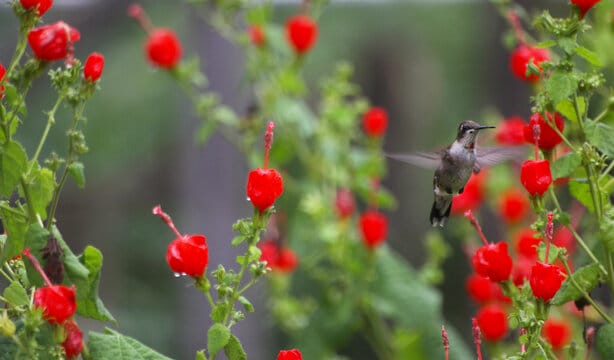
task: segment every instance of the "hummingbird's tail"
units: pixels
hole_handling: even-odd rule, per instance
[[[452,200],[452,196],[436,196],[430,214],[430,222],[433,227],[439,226],[444,227],[445,223],[450,215]]]

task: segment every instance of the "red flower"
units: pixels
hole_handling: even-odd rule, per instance
[[[541,150],[550,151],[557,145],[562,142],[562,137],[550,126],[553,125],[562,133],[564,129],[564,119],[560,114],[555,112],[554,115],[554,120],[552,113],[546,113],[548,122],[544,121],[543,116],[538,113],[534,113],[531,117],[529,123],[524,126],[524,137],[527,142],[531,144],[535,144],[534,131],[534,125],[539,125],[539,136],[538,145]]]
[[[515,223],[523,219],[528,213],[530,209],[530,204],[524,192],[515,188],[511,188],[506,191],[503,194],[499,204],[499,209],[501,217],[508,223]]]
[[[466,185],[465,185],[463,193],[454,197],[452,202],[451,213],[455,215],[464,214],[465,211],[470,210],[474,211],[478,209],[483,200],[484,187],[487,171],[483,170],[478,174],[472,174]]]
[[[547,160],[526,160],[522,165],[520,174],[521,182],[525,189],[532,195],[542,195],[549,187],[552,182],[552,178],[549,161]]]
[[[57,323],[61,324],[73,315],[77,307],[76,302],[75,288],[62,285],[49,285],[37,289],[34,294],[33,301],[34,307],[38,307],[43,309],[43,318],[51,323]]]
[[[276,200],[283,192],[283,179],[277,170],[273,169],[266,169],[258,168],[249,172],[247,184],[247,195],[254,206],[262,212],[273,205]]]
[[[521,118],[517,116],[513,116],[504,120],[498,127],[495,135],[495,139],[497,143],[504,145],[520,145],[524,144],[524,133],[525,121]]]
[[[40,60],[47,61],[51,61],[63,59],[72,53],[72,44],[80,39],[80,32],[64,22],[60,21],[52,24],[31,29],[28,35],[28,42],[35,56]]]
[[[479,309],[476,317],[480,329],[485,339],[493,342],[501,340],[508,332],[508,326],[507,315],[504,309],[499,304],[490,304]]]
[[[76,358],[83,350],[83,335],[77,324],[73,321],[69,321],[64,324],[64,330],[66,334],[66,338],[62,344],[67,358],[70,359]]]
[[[302,355],[300,351],[296,349],[293,349],[289,350],[282,350],[278,353],[277,360],[302,360]]]
[[[479,304],[486,303],[496,299],[496,289],[499,289],[498,285],[490,280],[489,278],[473,273],[466,279],[465,284],[465,288],[471,299],[475,302]]]
[[[166,255],[166,260],[172,271],[178,274],[183,274],[195,277],[202,277],[208,263],[208,248],[205,235],[186,235],[173,240],[167,248]]]
[[[338,215],[342,219],[350,217],[354,213],[355,209],[355,203],[353,195],[351,191],[347,189],[338,189],[335,200],[335,208]]]
[[[0,84],[3,81],[6,71],[5,67],[1,64],[0,65]],[[0,101],[4,96],[5,85],[0,85]]]
[[[535,237],[536,233],[533,229],[527,228],[522,230],[517,234],[516,239],[516,253],[527,258],[532,259],[537,259],[537,247],[541,241],[541,237]]]
[[[507,242],[500,242],[498,243],[485,245],[477,249],[472,259],[474,269],[478,274],[488,278],[495,282],[505,281],[509,278],[512,268],[512,260],[508,252]]]
[[[528,64],[531,63],[537,67],[541,71],[542,70],[541,63],[551,59],[547,50],[535,48],[527,45],[520,45],[511,53],[510,60],[510,67],[513,74],[520,79],[529,82],[535,82],[539,80],[540,76],[531,74],[527,74]]]
[[[260,261],[266,261],[268,266],[274,271],[278,271],[284,273],[292,272],[298,265],[299,260],[293,250],[287,247],[281,247],[274,241],[266,240],[258,244],[261,251]]]
[[[567,249],[568,254],[573,254],[576,248],[576,244],[575,239],[572,232],[567,228],[562,226],[557,228],[554,232],[552,243],[558,247],[562,247]]]
[[[363,120],[362,125],[365,132],[369,137],[375,138],[383,136],[386,130],[388,122],[388,118],[386,110],[382,108],[378,107],[371,107],[363,116]]]
[[[547,319],[544,323],[542,330],[542,335],[551,346],[556,350],[560,349],[569,343],[571,339],[572,333],[571,327],[568,322],[563,320]]]
[[[589,10],[595,5],[601,1],[602,0],[571,0],[571,3],[577,6],[580,10],[581,19],[582,18],[583,18],[588,10]]]
[[[368,210],[362,214],[359,220],[359,224],[363,239],[367,247],[372,249],[379,245],[386,239],[387,235],[388,220],[384,215],[374,210]]]
[[[97,52],[94,52],[88,56],[85,62],[83,72],[85,79],[91,82],[96,82],[102,75],[105,63],[105,60],[103,55]]]
[[[50,9],[53,4],[53,0],[20,0],[20,2],[22,6],[25,10],[29,10],[36,9],[36,12],[38,16],[42,16]]]
[[[545,301],[549,301],[554,296],[561,286],[562,282],[564,278],[559,268],[555,265],[538,262],[533,265],[529,278],[529,282],[534,296]]]
[[[299,54],[303,54],[313,47],[317,39],[318,31],[317,24],[309,17],[305,15],[295,15],[286,21],[286,34],[292,48]]]
[[[182,52],[181,44],[175,33],[171,29],[159,28],[151,32],[145,44],[145,50],[147,58],[153,66],[159,67],[165,69],[169,69],[175,67],[181,58]]]
[[[253,25],[248,27],[247,31],[250,39],[252,43],[253,44],[257,47],[260,47],[264,45],[266,41],[265,34],[261,26],[257,25]]]

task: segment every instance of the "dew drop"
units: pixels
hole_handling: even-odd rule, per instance
[[[178,273],[174,273],[174,277],[178,278],[179,277],[183,274]]]

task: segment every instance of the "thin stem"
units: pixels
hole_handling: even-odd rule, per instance
[[[26,217],[23,213],[8,205],[4,202],[3,202],[1,203],[0,204],[0,208],[9,212],[13,215],[21,217],[23,219],[27,219],[27,215]]]
[[[367,323],[365,337],[377,355],[378,359],[383,360],[390,360],[395,359],[394,352],[389,346],[391,335],[389,330],[383,322],[381,317],[377,316],[368,305],[360,306],[360,310]]]
[[[577,242],[580,246],[586,253],[593,262],[598,265],[600,270],[603,274],[607,276],[608,272],[590,249],[586,243],[580,235],[579,235],[571,224],[563,224],[572,234]],[[551,186],[548,190],[551,197],[554,203],[556,208],[560,214],[564,212],[561,207],[555,192]]]
[[[583,114],[580,113],[579,105],[577,97],[577,93],[573,95],[573,100],[574,108],[578,121],[581,131],[584,136],[585,132],[584,127],[584,122],[585,120]]]
[[[599,177],[599,182],[601,182],[614,168],[614,161],[611,161],[607,168],[602,171],[600,176]],[[610,183],[609,181],[603,188],[607,188]]]
[[[601,308],[590,296],[577,282],[572,275],[568,276],[568,277],[576,289],[581,292],[584,297],[602,317],[605,320],[609,323],[613,323],[614,322],[611,317],[608,316]],[[573,274],[567,260],[561,256],[560,258],[568,274]]]
[[[40,154],[48,136],[51,127],[55,122],[55,114],[60,106],[64,99],[64,95],[59,95],[52,109],[49,111],[46,125],[38,145],[36,150],[32,158],[31,164],[33,165],[28,169],[28,173],[31,171],[32,167],[37,161]]]
[[[547,117],[545,113],[541,115],[543,116],[542,117],[547,120],[543,121],[550,126],[552,130],[556,132],[558,136],[560,136],[563,141],[572,151],[576,151],[576,148],[567,138],[557,127],[556,125],[556,121],[554,119],[554,114],[553,117],[553,121],[548,121],[549,117]]]
[[[477,358],[478,360],[482,360],[481,345],[481,332],[479,326],[475,317],[472,320],[473,338],[476,348]]]
[[[471,224],[475,229],[478,233],[484,245],[488,245],[489,244],[482,230],[482,229],[477,220],[473,214],[471,210],[467,210],[464,214],[464,216],[468,218]]]
[[[34,221],[36,218],[36,213],[34,209],[34,203],[31,196],[28,185],[26,181],[24,176],[23,175],[20,179],[20,183],[22,187],[25,199],[27,204],[28,218],[30,221]]]

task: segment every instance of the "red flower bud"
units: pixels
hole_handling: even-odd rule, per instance
[[[337,213],[339,217],[343,219],[347,218],[353,214],[355,210],[355,203],[353,195],[351,191],[347,189],[341,189],[337,191],[335,202],[335,208]]]
[[[577,6],[580,10],[581,17],[583,18],[588,10],[589,10],[595,5],[601,1],[602,0],[571,0],[571,3]]]
[[[302,355],[300,351],[296,349],[291,349],[293,350],[282,350],[278,353],[277,360],[302,360]]]
[[[5,67],[1,64],[0,65],[0,84],[1,84],[4,78],[6,71]],[[0,85],[0,99],[1,101],[4,96],[5,85]]]
[[[385,132],[387,127],[388,119],[387,113],[385,109],[378,107],[371,107],[363,116],[363,120],[362,124],[365,132],[368,136],[375,138],[383,136]]]
[[[261,26],[257,25],[253,25],[248,27],[247,31],[250,39],[253,45],[257,47],[261,47],[265,44],[266,40],[265,34]]]
[[[490,279],[474,273],[467,277],[465,284],[465,288],[471,299],[476,303],[481,304],[489,302],[495,300],[495,288],[499,288],[497,284],[492,282]]]
[[[384,215],[374,210],[368,210],[362,214],[359,220],[359,225],[362,235],[363,240],[368,248],[372,249],[381,244],[386,239],[387,235],[388,220]]]
[[[259,209],[261,213],[273,205],[276,200],[283,192],[283,179],[277,170],[271,168],[267,169],[258,168],[249,172],[247,184],[247,196],[255,207]]]
[[[166,254],[166,260],[171,270],[177,274],[183,274],[195,277],[202,277],[208,263],[208,247],[206,243],[206,237],[202,235],[186,235],[176,239],[169,244]]]
[[[554,115],[554,120],[552,113],[546,113],[548,122],[544,120],[542,115],[538,113],[534,113],[531,117],[529,123],[524,126],[524,137],[527,142],[531,144],[535,144],[534,126],[539,125],[539,136],[538,145],[541,150],[550,151],[557,145],[562,142],[562,137],[550,126],[553,125],[562,133],[564,129],[564,119],[560,114],[555,112]]]
[[[532,195],[542,195],[548,188],[552,182],[552,177],[550,167],[548,160],[526,160],[522,165],[520,174],[521,182],[525,189]]]
[[[474,269],[478,274],[488,278],[495,282],[505,281],[509,278],[512,268],[512,260],[508,252],[507,242],[498,242],[500,243],[484,245],[477,249],[472,259]]]
[[[537,247],[541,241],[541,237],[535,237],[536,233],[533,229],[527,228],[522,230],[517,234],[515,243],[516,247],[516,253],[527,258],[532,259],[537,259]]]
[[[317,24],[309,17],[305,15],[295,15],[286,21],[286,35],[289,42],[293,49],[299,54],[303,54],[313,47],[316,41],[318,33]]]
[[[72,359],[77,357],[81,353],[83,349],[83,335],[77,324],[73,321],[69,321],[64,324],[64,330],[66,334],[66,338],[62,344],[63,349],[64,347],[65,354],[68,359]]]
[[[506,119],[498,126],[496,131],[495,138],[496,142],[502,145],[521,145],[525,143],[524,137],[524,133],[525,121],[521,118],[517,116],[513,116]]]
[[[25,10],[31,10],[36,9],[36,12],[38,16],[42,16],[51,8],[53,4],[53,0],[20,0],[20,2],[22,6]]]
[[[533,265],[529,278],[529,282],[534,296],[545,301],[549,301],[554,296],[561,286],[562,282],[564,278],[560,270],[557,266],[540,262],[538,262]]]
[[[572,333],[571,327],[568,322],[563,320],[547,319],[544,323],[542,330],[542,335],[551,346],[556,350],[560,349],[569,343],[571,339]]]
[[[96,82],[101,76],[103,72],[105,61],[104,57],[101,53],[94,52],[88,56],[85,62],[83,72],[85,79],[91,82]]]
[[[281,247],[274,241],[266,240],[258,244],[261,251],[260,261],[266,261],[268,266],[274,271],[278,271],[284,273],[292,272],[298,265],[299,260],[293,250],[287,247]]]
[[[515,188],[511,188],[506,191],[503,194],[499,204],[499,211],[502,218],[508,223],[515,223],[523,219],[530,211],[530,203],[525,193]]]
[[[31,29],[28,35],[28,42],[35,56],[40,60],[47,61],[51,61],[63,59],[73,53],[72,44],[80,39],[80,32],[64,22],[60,21],[52,24]]]
[[[43,309],[43,318],[51,323],[63,323],[74,314],[77,306],[76,301],[75,288],[62,285],[49,285],[37,289],[34,294],[33,301],[34,307],[38,307]]]
[[[463,214],[468,210],[477,211],[483,201],[484,195],[484,186],[487,174],[487,170],[483,170],[478,174],[472,174],[466,185],[465,185],[463,193],[454,197],[452,201],[451,213],[454,215]]]
[[[172,30],[164,28],[158,28],[151,32],[145,44],[145,50],[147,58],[152,65],[160,68],[167,69],[175,67],[181,58],[182,52],[182,48],[179,40],[175,33]]]
[[[508,326],[507,315],[504,309],[498,304],[490,304],[481,308],[478,312],[476,318],[482,334],[486,340],[495,342],[500,340],[508,333]]]
[[[537,67],[541,71],[541,63],[550,60],[550,57],[548,51],[544,49],[535,48],[527,45],[520,45],[511,53],[510,60],[510,67],[513,74],[520,79],[529,82],[535,82],[539,80],[540,76],[531,74],[527,74],[528,64],[531,63]]]

